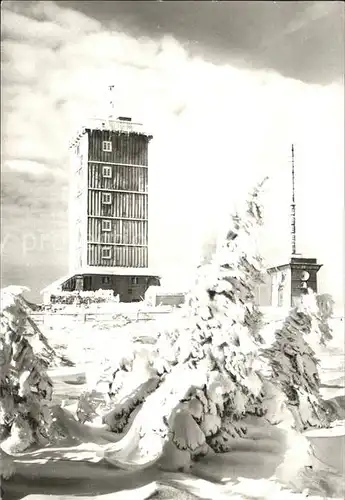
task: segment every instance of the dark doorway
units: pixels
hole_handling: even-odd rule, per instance
[[[87,291],[91,291],[92,289],[92,277],[90,276],[84,276],[84,290]]]

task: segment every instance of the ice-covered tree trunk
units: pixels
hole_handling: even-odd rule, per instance
[[[296,428],[300,431],[315,426],[327,426],[328,421],[325,409],[319,392],[320,384],[318,369],[318,360],[313,347],[317,349],[318,345],[323,345],[332,338],[328,320],[332,313],[333,300],[327,295],[319,296],[310,290],[306,295],[301,295],[299,304],[290,311],[281,328],[276,330],[273,345],[263,350],[263,354],[268,360],[272,370],[272,380],[276,385],[281,387],[286,397],[287,404],[295,419]]]
[[[316,304],[316,308],[314,306],[314,312],[316,310],[316,314],[314,313],[314,317],[316,318],[317,328],[320,332],[320,343],[325,346],[333,337],[331,328],[328,321],[332,318],[334,311],[334,301],[330,294],[323,294],[315,295],[314,293],[314,297]]]
[[[24,450],[34,443],[47,443],[51,438],[50,432],[51,420],[50,411],[48,405],[52,395],[52,383],[46,371],[48,366],[53,362],[63,363],[67,361],[56,353],[30,317],[30,306],[22,295],[24,288],[11,286],[1,290],[1,308],[0,319],[1,323],[0,346],[0,445],[2,455],[5,459],[8,454],[17,453]]]

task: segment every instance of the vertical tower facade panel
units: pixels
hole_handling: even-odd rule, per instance
[[[71,274],[86,264],[86,242],[87,232],[86,222],[87,200],[87,173],[88,151],[88,137],[84,135],[79,136],[70,149],[70,177],[71,181],[70,188],[69,219],[69,270]]]
[[[127,132],[95,129],[88,129],[89,141],[89,161],[106,162],[116,163],[128,165],[132,164],[142,166],[148,166],[148,145],[150,136],[131,131]],[[104,151],[102,145],[103,141],[111,142],[112,146],[112,151]]]
[[[109,122],[104,129],[87,127],[86,132],[88,138],[87,179],[87,266],[107,267],[148,268],[148,146],[151,136],[132,130],[132,123],[125,124],[128,130],[119,130]]]

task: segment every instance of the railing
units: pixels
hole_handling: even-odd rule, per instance
[[[83,125],[79,127],[77,132],[74,137],[69,143],[69,148],[73,148],[81,137],[85,133],[86,129],[90,129],[108,130],[122,132],[132,132],[144,135],[148,137],[152,137],[151,134],[144,130],[143,124],[135,122],[115,119],[111,117],[105,118],[99,118],[90,118],[86,119]]]
[[[103,322],[113,322],[121,318],[129,322],[133,322],[154,320],[163,315],[172,313],[173,309],[172,305],[167,307],[163,307],[153,310],[122,311],[104,312],[87,312],[83,311],[73,312],[35,312],[30,314],[31,318],[37,323],[43,323],[51,321],[55,319],[65,319],[69,318],[73,321],[80,323],[85,323],[100,320]]]
[[[109,129],[113,131],[126,132],[132,132],[139,133],[147,135],[151,135],[144,131],[143,124],[135,122],[129,121],[124,121],[111,118],[101,119],[103,118],[92,118],[87,120],[85,124],[85,128],[90,128],[88,127],[107,130]]]
[[[154,320],[163,315],[170,314],[174,311],[174,306],[160,306],[158,308],[102,312],[95,311],[93,312],[78,311],[70,312],[59,311],[53,312],[48,311],[44,312],[34,312],[30,314],[31,318],[37,323],[45,323],[46,319],[48,321],[61,318],[65,319],[69,318],[79,323],[85,323],[100,320],[103,322],[113,322],[121,318],[130,322],[147,321]],[[287,315],[283,314],[281,316],[277,315],[265,318],[265,312],[264,315],[264,324],[278,323],[283,322]],[[330,318],[330,323],[337,321],[344,322],[344,316],[336,315]]]

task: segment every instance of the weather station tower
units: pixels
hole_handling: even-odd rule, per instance
[[[296,206],[295,183],[295,149],[293,144],[291,150],[291,173],[292,177],[291,204],[291,257],[288,263],[275,267],[269,268],[267,271],[270,276],[271,290],[271,305],[274,307],[291,307],[295,305],[303,293],[307,293],[308,288],[317,293],[317,274],[323,264],[318,264],[316,258],[307,258],[298,253],[296,249]]]
[[[123,303],[142,300],[148,287],[152,285],[159,285],[159,277],[149,270],[148,222],[148,150],[152,135],[146,132],[142,124],[133,122],[131,118],[122,116],[115,118],[114,111],[113,86],[109,87],[110,101],[109,117],[101,118],[93,118],[84,125],[70,143],[71,175],[69,217],[69,277],[62,286],[62,290],[82,290],[89,291],[101,289],[113,290]]]

